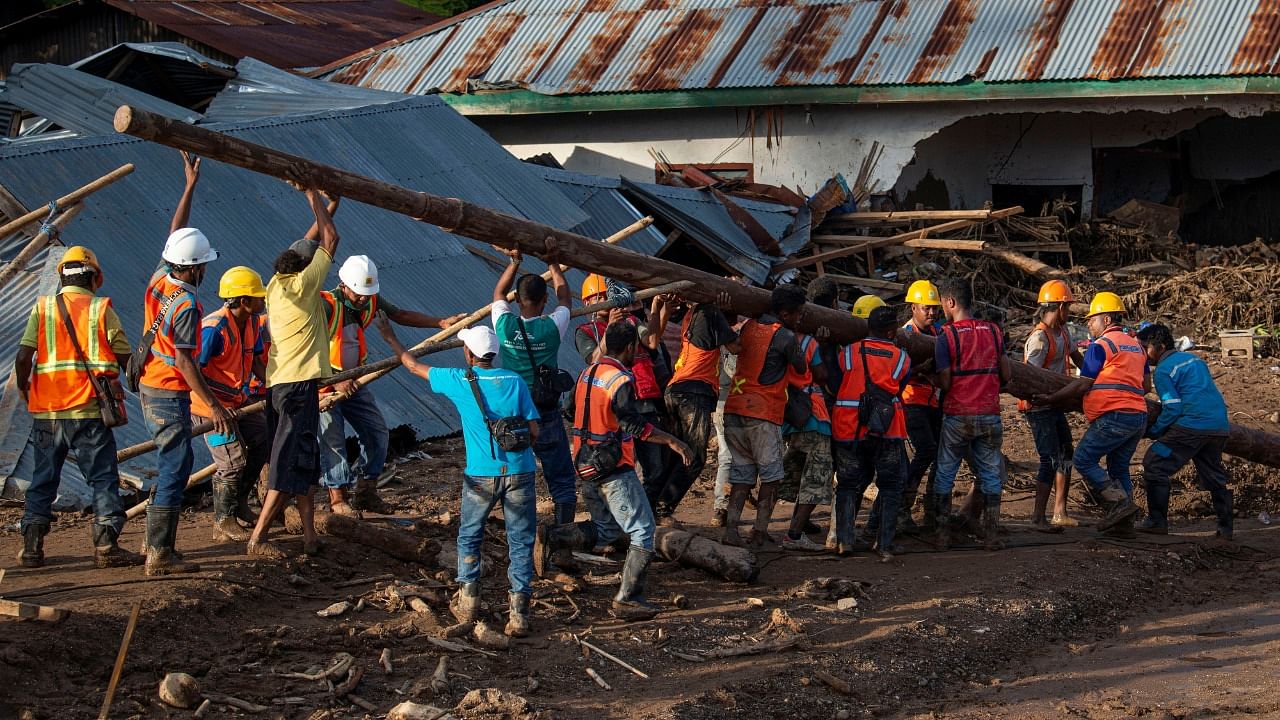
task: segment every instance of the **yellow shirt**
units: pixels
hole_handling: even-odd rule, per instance
[[[118,357],[126,358],[130,355],[132,348],[123,330],[121,322],[113,308],[108,308],[101,318],[112,350]],[[36,419],[91,419],[100,418],[99,403],[95,398],[78,407],[60,411],[32,414]],[[37,310],[33,308],[19,345],[33,349],[38,348],[38,335],[43,330],[39,326],[39,316]],[[94,295],[92,290],[76,286],[65,286],[59,291],[60,295],[74,293]]]
[[[332,257],[322,248],[318,248],[309,265],[301,272],[288,275],[274,274],[267,287],[266,305],[271,344],[268,356],[267,373],[267,386],[324,378],[332,374],[329,358],[329,348],[323,303],[319,295],[332,263]]]

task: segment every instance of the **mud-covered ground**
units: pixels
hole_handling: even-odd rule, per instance
[[[474,689],[496,688],[510,695],[463,703],[460,717],[652,718],[1039,717],[1280,717],[1273,689],[1280,672],[1274,610],[1280,584],[1280,526],[1259,521],[1260,512],[1280,516],[1280,470],[1233,462],[1238,510],[1236,544],[1212,541],[1212,522],[1190,491],[1179,498],[1175,535],[1124,542],[1098,539],[1087,525],[1056,536],[1033,533],[1026,526],[1035,458],[1025,423],[1010,406],[1004,415],[1011,476],[1004,509],[1009,549],[989,554],[970,542],[943,553],[907,538],[908,552],[886,566],[867,556],[842,559],[761,550],[759,582],[736,585],[673,563],[655,563],[649,595],[669,608],[655,621],[625,625],[607,617],[619,565],[590,563],[582,590],[539,580],[534,608],[534,635],[492,655],[446,650],[431,642],[451,620],[445,605],[452,572],[439,566],[415,567],[366,547],[330,540],[322,554],[275,563],[249,560],[241,546],[213,541],[207,507],[184,512],[178,547],[204,567],[198,576],[148,580],[139,568],[100,572],[92,567],[87,517],[61,516],[47,543],[50,566],[35,571],[16,568],[18,508],[0,508],[0,596],[71,610],[62,624],[0,619],[0,718],[97,718],[132,603],[142,608],[110,717],[185,718],[194,713],[161,705],[155,689],[166,672],[190,672],[204,690],[268,707],[254,715],[214,702],[202,717],[379,718],[402,699],[451,708]],[[459,440],[426,443],[398,466],[398,480],[386,489],[399,512],[369,522],[449,543],[457,527]],[[1271,417],[1280,407],[1280,375],[1265,361],[1213,365],[1238,423],[1275,431]],[[349,653],[365,674],[352,692],[373,711],[334,696],[327,682],[287,676],[326,668],[339,653]],[[493,569],[483,584],[491,613],[506,603],[501,516],[494,514],[487,548]],[[710,514],[709,484],[704,478],[679,516],[692,529],[704,529]],[[386,589],[392,581],[416,586],[431,610],[414,613]],[[644,680],[574,642],[575,634],[649,675]],[[448,655],[448,690],[433,694],[429,677]],[[333,618],[316,612],[344,599],[359,607]],[[792,507],[780,502],[772,530],[780,535]],[[141,544],[141,523],[132,522],[123,539],[132,548]],[[701,656],[749,648],[767,652],[719,658]],[[613,690],[602,690],[583,670],[594,668]],[[1073,512],[1087,522],[1093,511],[1073,502]],[[378,662],[384,649],[390,650],[391,673]]]

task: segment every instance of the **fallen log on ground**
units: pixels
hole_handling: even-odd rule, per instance
[[[655,550],[657,555],[664,560],[708,571],[720,577],[734,582],[751,583],[755,581],[759,571],[755,554],[744,548],[729,546],[689,532],[673,528],[658,527],[655,536]]]
[[[325,512],[315,512],[315,526],[318,533],[339,538],[377,549],[396,559],[433,566],[440,549],[440,542],[404,531],[385,529],[361,520]],[[302,528],[300,515],[295,507],[287,507],[285,513],[286,528],[291,532],[300,533]]]
[[[561,262],[646,288],[679,281],[694,283],[680,294],[695,302],[716,302],[721,292],[729,298],[729,310],[753,318],[770,310],[770,292],[668,261],[600,243],[589,238],[523,218],[516,217],[455,198],[446,198],[408,189],[141,110],[122,105],[115,115],[115,130],[241,167],[395,212],[441,227],[448,232],[506,248],[516,248],[545,260]],[[846,343],[866,337],[866,322],[846,313],[809,304],[798,327],[809,334],[826,327],[833,341]],[[1227,452],[1267,466],[1280,467],[1280,436],[1231,425]],[[1014,362],[1014,375],[1005,392],[1022,399],[1061,388],[1071,380],[1065,375]],[[933,338],[917,334],[899,340],[917,364],[933,358]],[[945,224],[889,238],[875,238],[874,243],[896,244],[937,232],[953,223]],[[1022,213],[1022,207],[991,212],[990,221]],[[811,264],[813,257],[779,263],[774,270]],[[854,247],[833,251],[841,257],[866,249]],[[980,221],[957,220],[961,227]]]

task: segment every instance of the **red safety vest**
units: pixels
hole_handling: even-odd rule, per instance
[[[1064,355],[1064,374],[1070,375],[1071,363],[1069,350],[1070,344],[1070,337],[1065,328],[1061,328],[1056,332],[1042,322],[1038,322],[1035,329],[1044,333],[1048,347],[1041,368],[1046,370],[1057,353],[1060,344],[1063,349]],[[1020,400],[1018,406],[1020,411],[1026,412],[1034,407],[1029,401]],[[1024,346],[1024,362],[1027,362],[1027,355]]]
[[[913,376],[908,382],[907,386],[902,395],[903,405],[937,408],[941,406],[941,391],[924,377],[920,376]],[[924,331],[919,330],[910,320],[902,328],[909,332],[917,332],[925,335],[936,336],[936,329],[931,327]]]
[[[194,310],[199,316],[203,316],[203,310],[194,293],[187,291],[172,303],[154,337],[150,354],[145,363],[139,383],[144,386],[168,391],[189,392],[191,387],[176,366],[176,349],[171,336],[173,319],[181,313]],[[152,278],[144,297],[144,330],[149,329],[169,296],[182,289],[170,280],[166,272],[160,271]],[[197,332],[192,355],[199,355],[200,336]]]
[[[742,348],[738,355],[737,372],[732,380],[724,412],[763,420],[781,425],[785,414],[787,380],[785,374],[776,382],[768,385],[762,385],[759,380],[773,337],[782,327],[780,323],[765,324],[750,319],[743,327],[739,336]]]
[[[827,407],[824,393],[821,388],[813,382],[812,371],[812,362],[815,355],[818,351],[818,343],[810,336],[802,334],[796,334],[805,360],[805,373],[797,373],[792,367],[788,366],[786,376],[786,381],[790,392],[802,392],[808,394],[813,416],[821,422],[830,422],[830,417]]]
[[[32,374],[28,395],[28,410],[33,413],[54,413],[79,408],[97,399],[85,368],[97,374],[118,376],[119,368],[107,334],[104,318],[111,305],[109,297],[95,297],[92,293],[68,292],[61,294],[76,332],[76,339],[86,355],[87,363],[80,360],[61,317],[56,296],[39,297],[34,309],[39,330]]]
[[[636,398],[644,400],[657,398],[661,396],[661,389],[657,381],[652,358],[647,350],[637,339],[635,358],[630,368],[634,378]],[[579,331],[585,333],[595,341],[599,347],[603,347],[605,331],[607,327],[607,323],[600,321],[592,321],[579,326]],[[630,316],[625,320],[634,326],[638,325],[638,321],[634,316]]]
[[[330,348],[330,363],[335,373],[348,368],[342,366],[342,352],[343,306],[336,294],[330,291],[320,291],[320,297],[328,306],[330,319],[328,329]],[[358,358],[358,365],[365,364],[367,357],[365,330],[371,323],[377,312],[377,295],[372,295],[367,305],[361,311],[358,324],[357,337],[359,351]]]
[[[889,431],[883,437],[889,439],[903,439],[907,437],[904,412],[899,391],[902,379],[909,367],[906,353],[891,342],[876,338],[869,338],[844,347],[840,354],[840,363],[843,375],[833,414],[833,438],[838,441],[849,441],[865,438],[867,433],[859,425],[860,399],[866,388],[866,374],[870,376],[872,383],[895,395],[895,414]],[[866,361],[866,373],[863,368],[864,353]]]
[[[693,307],[687,311],[681,326],[681,342],[680,351],[674,366],[674,372],[668,386],[687,381],[696,381],[706,383],[713,392],[718,392],[720,371],[720,349],[704,350],[694,345],[688,338],[689,329],[695,313]]]
[[[621,432],[617,417],[613,410],[614,397],[620,388],[634,379],[627,370],[610,358],[604,358],[599,362],[588,366],[579,376],[575,390],[574,418],[572,432],[572,447],[575,457],[585,437],[587,444],[597,444],[605,440],[611,432],[620,436],[622,447],[622,457],[618,468],[633,467],[635,463],[634,442],[632,437]],[[590,435],[582,429],[587,426],[583,419],[586,412],[590,412]],[[589,379],[592,386],[590,407],[585,403]],[[591,375],[595,368],[594,379]]]
[[[1144,380],[1148,358],[1139,343],[1118,327],[1111,327],[1094,342],[1101,346],[1106,356],[1103,366],[1090,389],[1084,397],[1082,405],[1087,419],[1091,422],[1107,412],[1118,411],[1147,413],[1145,397]]]
[[[237,408],[247,403],[255,356],[254,350],[258,342],[261,320],[256,316],[251,316],[246,320],[243,337],[239,332],[239,325],[225,306],[203,318],[202,328],[214,328],[222,337],[222,353],[210,358],[208,364],[201,369],[206,383],[222,406],[228,408]],[[194,393],[191,399],[191,413],[203,417],[210,417],[213,411]]]
[[[954,416],[981,415],[995,415],[1000,413],[999,399],[1000,391],[999,362],[1003,351],[1003,339],[1000,329],[991,322],[970,319],[946,324],[938,335],[940,340],[947,343],[951,360],[951,389],[946,393],[943,403],[944,414]]]

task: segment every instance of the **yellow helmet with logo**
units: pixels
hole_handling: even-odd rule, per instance
[[[83,246],[71,246],[66,251],[57,265],[57,274],[61,277],[66,266],[72,264],[79,264],[91,267],[97,273],[94,288],[100,287],[103,281],[103,275],[100,264],[92,250]]]
[[[1126,310],[1123,301],[1117,294],[1103,291],[1095,294],[1090,304],[1089,312],[1087,317],[1091,317],[1102,314],[1111,313],[1124,313]]]
[[[935,306],[941,305],[938,289],[933,283],[927,280],[917,280],[910,285],[906,294],[905,303]]]
[[[224,299],[229,299],[248,296],[249,297],[261,298],[266,296],[266,291],[259,273],[246,266],[236,266],[228,270],[222,275],[219,285],[219,296]]]
[[[595,296],[606,294],[608,290],[607,281],[602,275],[595,273],[587,275],[584,281],[581,290],[580,298],[584,303]]]
[[[879,297],[874,295],[863,295],[855,301],[852,310],[852,315],[864,319],[868,319],[872,311],[879,307],[883,307],[887,304]]]

